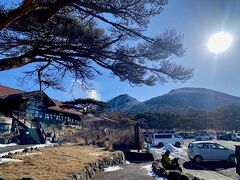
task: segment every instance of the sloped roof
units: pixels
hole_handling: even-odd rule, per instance
[[[1,86],[0,84],[0,98],[2,99],[10,95],[17,94],[21,94],[26,92],[21,90],[20,90],[4,86]]]
[[[20,90],[0,85],[0,99],[11,99],[22,98],[22,96],[25,96],[33,94],[39,91],[27,92]],[[46,97],[47,98],[52,102],[52,104],[49,108],[48,106],[48,110],[50,110],[58,112],[70,114],[79,116],[83,114],[81,113],[75,109],[69,109],[62,106],[65,104],[60,101],[53,99],[52,99],[49,97],[44,93],[43,93]]]
[[[77,110],[72,108],[73,109],[66,108],[64,107],[64,103],[63,103],[60,101],[53,99],[52,99],[56,106],[54,106],[48,107],[48,110],[56,111],[58,112],[71,114],[79,116],[83,115],[82,114],[82,113],[78,111]]]

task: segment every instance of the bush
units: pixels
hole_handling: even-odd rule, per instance
[[[115,130],[111,133],[111,137],[110,138],[113,144],[113,148],[115,149],[126,150],[132,149],[136,149],[135,144],[135,137],[134,130],[132,129],[127,129],[125,130]],[[144,146],[144,141],[142,137],[140,139],[140,148],[142,149]]]

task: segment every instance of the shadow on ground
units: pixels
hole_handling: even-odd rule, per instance
[[[136,152],[127,152],[123,153],[125,154],[126,161],[127,160],[131,162],[139,162],[150,161],[154,161],[154,157],[153,157],[152,153]]]
[[[237,166],[233,163],[232,163],[225,161],[207,162],[203,162],[199,164],[193,163],[195,162],[188,161],[184,163],[183,162],[183,166],[185,169],[200,170],[204,170],[208,169],[210,170],[217,171],[231,168],[235,168]]]

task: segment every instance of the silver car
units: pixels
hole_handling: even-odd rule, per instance
[[[200,133],[195,136],[195,140],[199,141],[204,140],[212,140],[212,139],[208,134],[202,133]]]
[[[197,141],[189,144],[188,149],[188,155],[189,159],[196,162],[196,163],[200,163],[203,161],[218,161],[227,160],[232,163],[235,163],[235,151],[231,149],[229,149],[217,143],[206,141]]]

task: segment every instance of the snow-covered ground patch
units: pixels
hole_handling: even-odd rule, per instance
[[[151,176],[152,177],[156,180],[167,180],[167,179],[162,177],[158,177],[152,170],[152,164],[148,164],[148,165],[143,166],[139,169],[143,169],[147,170],[147,175]]]
[[[108,172],[115,171],[123,169],[122,168],[118,166],[110,166],[112,167],[104,168],[104,172]]]
[[[66,145],[76,145],[76,143],[71,142],[67,142],[69,143],[66,143]]]
[[[15,154],[16,153],[20,153],[25,149],[18,149],[16,150],[15,150],[3,153],[0,154],[0,157],[6,156],[10,153]]]
[[[11,146],[14,146],[18,144],[14,143],[11,143],[9,144],[0,144],[0,148]]]
[[[50,147],[54,147],[52,146],[56,145],[56,143],[52,143],[48,142],[44,144],[39,144],[32,146],[28,147],[31,148],[39,148]]]
[[[30,153],[25,153],[18,156],[25,156],[38,155],[42,154],[42,152],[34,152]]]
[[[53,146],[57,144],[55,143],[47,143],[45,144],[40,144],[32,146],[27,147],[30,149],[31,148],[40,148],[49,147],[53,147]],[[18,149],[14,150],[6,152],[0,154],[0,157],[7,156],[10,152],[11,154],[20,153],[24,151],[24,149],[23,149]]]
[[[125,163],[128,164],[132,164],[130,162],[126,160]]]
[[[100,155],[97,153],[89,153],[89,155],[96,156],[98,157]]]
[[[152,171],[152,164],[148,164],[148,165],[143,166],[139,169],[144,169],[148,171],[148,175],[150,171],[151,173]]]
[[[23,162],[23,160],[16,159],[6,158],[0,158],[0,164],[6,163],[9,162],[17,162],[15,163]]]
[[[165,150],[169,150],[171,152],[170,156],[172,157],[176,157],[182,159],[184,159],[185,160],[187,156],[187,152],[185,151],[184,150],[185,146],[184,148],[177,148],[171,144],[168,144],[166,145],[161,148],[157,148],[151,147],[150,150],[155,152],[158,156],[157,159],[161,159],[161,155],[167,151]]]
[[[82,126],[78,125],[67,125],[70,127],[77,129],[82,129]]]

